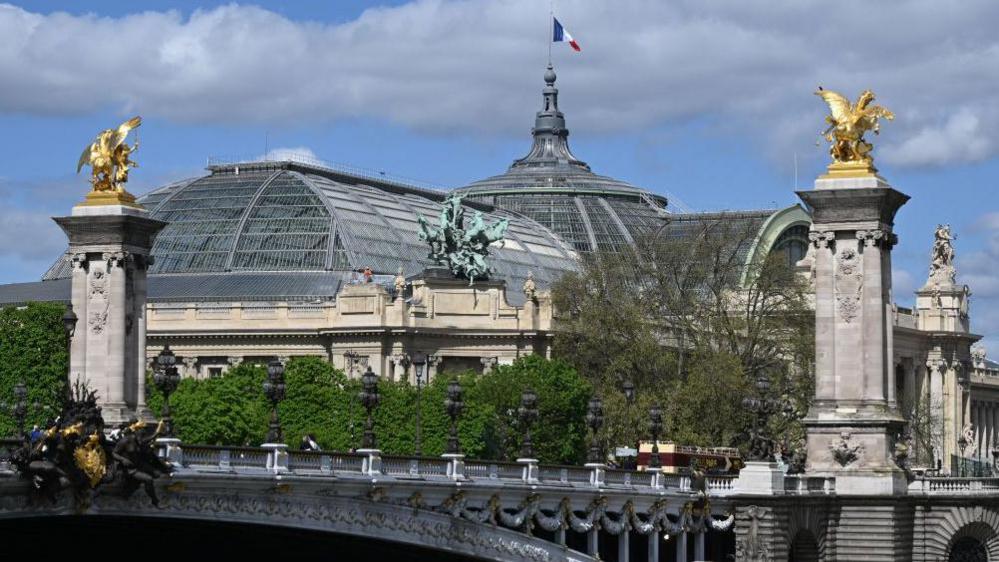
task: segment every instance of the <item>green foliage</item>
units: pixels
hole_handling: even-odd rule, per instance
[[[255,445],[262,443],[266,435],[270,409],[263,394],[262,385],[266,375],[266,368],[244,364],[230,369],[224,376],[205,379],[182,379],[177,389],[170,397],[171,409],[176,434],[185,442],[202,444]],[[149,407],[158,414],[162,405],[162,396],[157,392],[152,392],[149,401]]]
[[[61,406],[61,394],[68,367],[68,360],[64,330],[61,318],[65,310],[63,305],[51,303],[31,303],[24,307],[5,307],[0,310],[0,401],[12,407],[14,402],[13,387],[19,381],[23,381],[28,389],[26,428],[30,429],[33,424],[42,424],[56,415]],[[16,432],[15,424],[10,411],[4,407],[0,412],[0,435],[6,436]]]
[[[544,462],[555,463],[577,463],[583,458],[586,432],[584,421],[587,403],[593,390],[571,365],[561,360],[549,360],[536,355],[529,355],[508,366],[499,366],[489,375],[481,377],[471,394],[475,401],[488,404],[495,413],[492,427],[486,435],[486,454],[488,458],[511,460],[519,456],[522,433],[517,415],[523,389],[532,388],[538,395],[539,417],[532,429],[532,437],[537,458]]]
[[[517,458],[521,436],[515,416],[522,389],[532,386],[539,395],[540,420],[535,424],[534,439],[540,458],[548,462],[573,462],[580,459],[585,432],[583,418],[591,387],[566,363],[529,355],[510,366],[499,366],[492,375],[462,374],[457,376],[463,388],[465,406],[457,424],[462,451],[471,458]],[[170,399],[176,432],[184,442],[235,445],[262,443],[266,435],[270,409],[262,390],[265,368],[242,364],[220,377],[205,379],[183,379]],[[286,442],[295,448],[304,434],[312,433],[324,449],[347,450],[360,446],[366,416],[357,396],[362,386],[320,358],[293,358],[286,367],[286,399],[278,407]],[[379,381],[381,402],[374,415],[377,446],[386,454],[410,455],[415,451],[417,389],[406,382]],[[447,386],[453,376],[440,375],[420,390],[420,402],[422,454],[436,457],[445,451],[451,423],[443,407]],[[155,389],[150,394],[149,405],[157,414],[162,406],[162,397]]]
[[[793,447],[802,444],[801,417],[806,413],[813,389],[812,367],[814,360],[814,314],[809,305],[809,285],[787,262],[783,252],[746,262],[745,250],[755,244],[759,226],[740,220],[705,220],[686,223],[684,236],[670,236],[667,231],[639,239],[633,252],[588,254],[580,271],[566,275],[552,287],[557,326],[553,354],[570,362],[593,384],[604,401],[605,427],[601,436],[607,446],[632,445],[639,439],[649,439],[647,413],[651,404],[660,403],[668,415],[664,437],[692,444],[729,445],[733,436],[743,434],[751,419],[740,411],[743,398],[755,395],[754,382],[762,373],[769,377],[773,390],[767,398],[783,401],[779,414],[770,420],[771,435]],[[636,386],[636,404],[626,404],[620,388],[627,379]]]

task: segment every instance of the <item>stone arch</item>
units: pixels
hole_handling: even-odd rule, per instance
[[[789,562],[819,562],[819,549],[818,542],[812,532],[806,529],[801,529],[792,539],[790,545]]]
[[[953,507],[945,511],[940,509],[938,517],[924,523],[927,532],[926,543],[926,560],[949,560],[953,547],[961,538],[970,538],[978,541],[984,546],[988,556],[988,560],[999,561],[999,511],[979,506],[969,506],[965,507]]]
[[[809,562],[823,560],[826,548],[827,506],[798,506],[791,507],[788,513],[788,522],[786,539],[790,562]]]
[[[804,208],[796,204],[776,212],[765,220],[747,254],[745,264],[741,278],[741,283],[745,285],[750,282],[751,265],[767,257],[775,246],[782,233],[798,226],[811,227],[811,217]]]
[[[297,494],[289,483],[287,488],[274,487],[266,490],[250,490],[236,485],[234,489],[212,490],[200,485],[187,490],[182,487],[164,497],[159,508],[153,507],[143,494],[137,493],[126,499],[116,494],[98,495],[81,517],[100,516],[125,517],[137,522],[145,518],[198,520],[231,523],[259,524],[263,519],[270,526],[325,532],[358,537],[376,537],[382,541],[413,545],[477,559],[519,562],[596,562],[595,558],[534,536],[486,523],[476,523],[437,511],[388,501],[317,493]],[[24,490],[16,495],[0,495],[0,519],[59,517],[76,514],[77,510],[65,493],[57,504],[41,507],[31,505]]]

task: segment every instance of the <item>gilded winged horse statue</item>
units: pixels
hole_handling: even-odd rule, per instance
[[[829,126],[821,135],[831,143],[830,152],[835,165],[848,164],[871,167],[873,163],[871,153],[873,146],[863,138],[865,133],[870,130],[879,135],[879,118],[894,120],[894,114],[883,106],[869,104],[876,98],[871,90],[864,90],[853,104],[841,94],[820,87],[814,94],[821,96],[830,108],[830,114],[825,121]]]
[[[130,154],[139,148],[138,139],[131,147],[125,142],[129,133],[141,124],[141,118],[137,116],[124,122],[115,129],[106,129],[98,134],[94,141],[83,151],[78,162],[77,173],[87,164],[92,168],[92,174],[90,180],[93,187],[93,192],[109,192],[125,195],[124,185],[128,179],[128,173],[131,167],[138,165],[130,159]]]

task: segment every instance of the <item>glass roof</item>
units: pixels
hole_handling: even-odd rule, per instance
[[[415,275],[431,264],[427,244],[419,239],[418,217],[422,215],[436,225],[445,193],[360,176],[296,162],[258,162],[209,167],[210,175],[166,186],[139,198],[152,217],[169,222],[157,237],[153,249],[152,275],[264,272],[354,271],[370,266],[376,274],[394,275],[401,266],[406,276]],[[504,244],[491,247],[491,263],[499,277],[518,289],[531,271],[540,286],[547,286],[564,272],[577,268],[577,254],[548,229],[518,214],[471,204],[468,213],[482,211],[487,221],[508,217],[510,224]],[[45,274],[45,279],[65,278],[70,274],[65,255]]]

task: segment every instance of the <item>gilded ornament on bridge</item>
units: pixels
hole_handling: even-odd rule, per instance
[[[91,166],[91,178],[92,189],[83,205],[122,205],[137,206],[134,196],[124,189],[128,179],[129,170],[137,165],[131,158],[131,154],[138,149],[139,143],[137,139],[133,145],[129,146],[126,141],[130,132],[141,124],[141,118],[137,116],[121,124],[115,129],[106,129],[98,134],[94,141],[84,149],[78,162],[77,173],[86,165]]]
[[[830,113],[825,120],[829,127],[820,134],[831,144],[830,153],[833,161],[828,169],[829,173],[826,177],[862,177],[875,175],[877,171],[873,164],[872,150],[874,145],[864,139],[864,134],[869,131],[879,135],[881,119],[894,120],[894,114],[883,106],[870,104],[876,97],[870,89],[862,92],[855,103],[851,103],[847,98],[838,93],[820,87],[816,93],[829,105]]]

